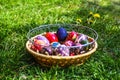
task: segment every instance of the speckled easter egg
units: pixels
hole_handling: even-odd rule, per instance
[[[48,55],[52,55],[52,50],[51,46],[48,46],[43,48],[44,52],[43,53]]]
[[[65,40],[67,36],[67,32],[66,29],[65,29],[61,27],[57,30],[57,33],[56,33],[59,41],[64,41]]]
[[[34,39],[32,46],[31,44],[31,49],[35,51],[39,51],[46,45],[44,41],[42,40],[40,40]]]
[[[76,46],[78,47],[74,48],[74,52],[77,56],[83,48],[83,46],[79,43],[75,43],[75,47]]]
[[[48,32],[45,34],[45,36],[49,41],[50,43],[54,42],[58,42],[58,38],[57,37],[54,33]]]
[[[56,50],[57,55],[64,56],[69,56],[69,48],[64,45],[60,45]]]

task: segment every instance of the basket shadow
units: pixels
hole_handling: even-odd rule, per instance
[[[102,14],[110,13],[108,14],[112,15],[114,13],[116,15],[117,15],[119,14],[114,12],[118,12],[120,11],[116,9],[117,8],[112,5],[104,7],[101,6],[96,3],[90,2],[87,3],[89,4],[88,7],[95,7],[93,8],[98,7],[99,7],[100,11],[96,11],[96,12],[100,12]],[[91,28],[93,28],[97,31],[100,36],[100,38],[102,38],[103,40],[104,35],[100,35],[102,34],[100,33],[105,34],[109,31],[106,29],[106,26],[108,25],[104,24],[98,25],[101,23],[96,24],[96,25]],[[78,15],[75,15],[79,17],[81,14],[81,16],[85,16],[87,12],[88,14],[88,11],[91,11],[85,8],[81,8],[83,9],[77,10],[76,9],[75,14],[71,14],[73,17],[76,13]],[[40,26],[38,25],[40,24],[35,24],[35,22],[31,23],[29,25],[23,26],[18,29],[22,30],[24,27],[25,32],[26,32],[32,28]],[[26,61],[26,62],[30,62],[27,64],[31,64],[31,62],[35,62],[35,64],[33,65],[37,66],[35,65],[42,67],[40,68],[45,68],[45,67],[38,65],[38,64],[34,59],[32,56],[27,56],[31,59]],[[58,16],[61,17],[63,15],[65,16],[69,16],[69,14],[62,14],[62,15]],[[116,34],[119,32],[112,31],[112,33]],[[105,46],[100,44],[101,48],[102,47]],[[19,33],[23,32],[21,31],[17,32]],[[119,4],[114,3],[114,4],[119,5]],[[49,67],[46,69],[51,69]],[[57,23],[61,23],[63,22],[59,22]],[[71,22],[69,23],[73,23],[75,22]],[[115,41],[118,40],[117,38]],[[100,41],[101,42],[99,39],[98,44],[99,42]],[[101,12],[102,10],[104,12]],[[14,30],[16,30],[15,27]],[[111,34],[107,35],[108,36]],[[102,29],[101,27],[102,25]],[[96,26],[98,27],[95,27]]]

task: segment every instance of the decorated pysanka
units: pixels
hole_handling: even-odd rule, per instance
[[[84,44],[87,44],[93,41],[93,39],[89,37],[88,36],[74,31],[68,32],[67,31],[65,28],[61,27],[55,32],[47,32],[44,34],[37,35],[33,40],[33,42],[31,46],[31,49],[41,54],[49,55],[64,56],[72,56],[82,54],[84,52],[85,52],[91,48],[91,46],[86,45],[85,47]]]

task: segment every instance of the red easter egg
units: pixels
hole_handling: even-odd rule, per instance
[[[75,41],[75,40],[77,37],[77,32],[73,31],[69,33],[67,37],[67,40],[70,40]]]
[[[35,44],[38,45],[36,44],[41,45],[46,45],[45,41],[41,40],[34,39],[34,44]]]
[[[50,42],[50,43],[54,42],[58,42],[58,38],[57,37],[54,33],[48,32],[45,34],[45,36]]]
[[[45,47],[45,42],[42,40],[40,40],[34,39],[34,42],[32,46],[31,47],[34,51],[38,51],[36,50],[40,51],[43,47],[44,45]]]
[[[31,48],[32,50],[37,51],[37,50],[40,51],[42,49],[40,45],[32,45]]]
[[[31,45],[31,49],[35,51],[37,51],[37,50],[34,45]]]
[[[74,53],[70,53],[70,56],[74,56],[75,54]]]

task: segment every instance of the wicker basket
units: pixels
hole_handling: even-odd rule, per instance
[[[43,25],[33,29],[28,32],[27,36],[28,40],[26,44],[26,47],[28,51],[32,56],[33,54],[33,56],[37,62],[43,66],[51,67],[52,66],[56,66],[65,67],[73,65],[80,65],[84,63],[86,59],[87,60],[91,55],[91,54],[95,52],[98,46],[97,47],[97,43],[96,41],[98,37],[98,36],[95,30],[92,29],[84,26],[82,26],[71,24],[50,24],[48,25]],[[72,56],[58,56],[52,55],[52,56],[39,53],[32,50],[29,45],[32,43],[32,37],[33,39],[36,35],[41,34],[47,31],[55,32],[60,26],[61,28],[61,26],[65,28],[67,31],[71,31],[72,30],[76,31],[80,33],[87,34],[85,35],[89,36],[95,40],[90,43],[86,45],[92,45],[90,44],[94,45],[92,49],[83,54]],[[86,46],[85,44],[84,46]]]

